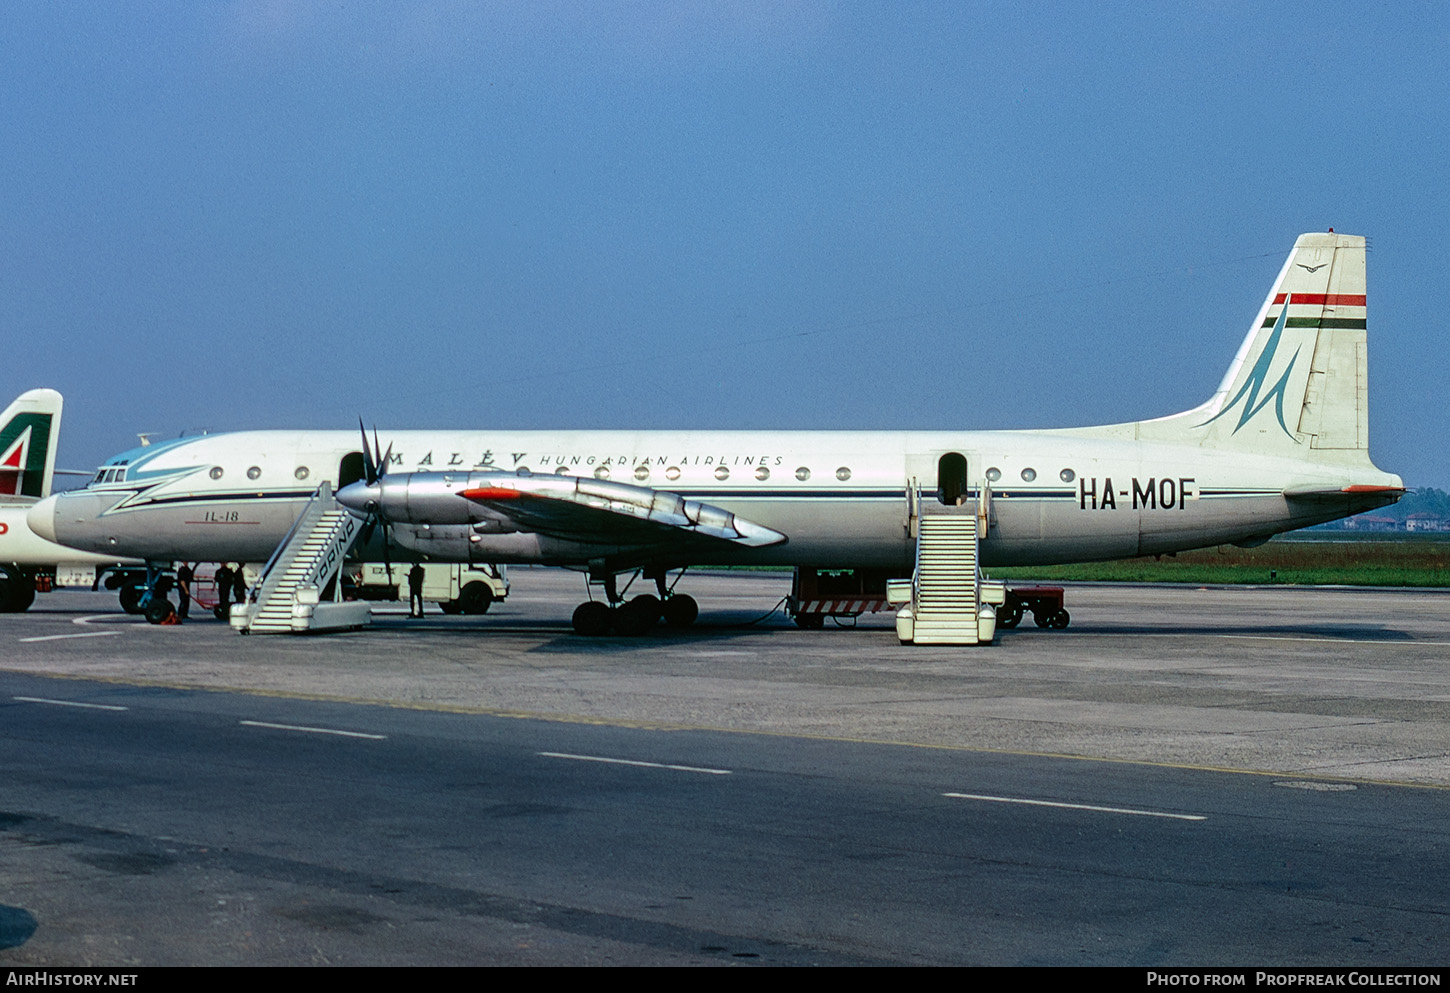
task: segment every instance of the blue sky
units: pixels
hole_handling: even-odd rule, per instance
[[[1196,405],[1216,386],[1297,234],[1327,228],[1368,235],[1372,455],[1411,484],[1450,487],[1444,332],[1421,323],[1444,299],[1450,118],[1450,12],[1436,4],[1065,3],[270,2],[7,3],[0,12],[0,394],[51,385],[68,398],[61,464],[86,469],[148,432],[354,426],[359,415],[384,427],[1021,428],[1139,419]]]

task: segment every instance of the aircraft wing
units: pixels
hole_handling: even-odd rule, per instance
[[[652,543],[698,537],[750,547],[764,547],[785,542],[788,536],[718,507],[654,488],[595,479],[565,476],[519,476],[501,473],[472,475],[469,488],[459,491],[459,495],[484,507],[517,529],[558,538],[591,542]]]

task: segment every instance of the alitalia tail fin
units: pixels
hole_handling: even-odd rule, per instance
[[[1365,238],[1332,233],[1300,235],[1220,386],[1206,403],[1182,414],[1137,424],[1138,437],[1263,454],[1292,456],[1315,461],[1368,465],[1368,430]]]
[[[61,394],[51,389],[33,389],[22,394],[0,414],[0,502],[15,502],[48,496],[51,490],[63,403]]]

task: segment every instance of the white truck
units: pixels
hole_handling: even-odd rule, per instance
[[[445,614],[484,614],[494,602],[504,600],[510,591],[504,566],[472,566],[455,563],[424,563],[423,598],[425,602],[436,602]],[[402,600],[408,596],[408,575],[413,563],[391,563],[368,562],[351,564],[344,569],[350,583],[352,595],[365,600]]]

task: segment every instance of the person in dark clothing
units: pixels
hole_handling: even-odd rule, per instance
[[[191,601],[191,589],[194,578],[194,572],[189,563],[183,562],[177,572],[176,579],[179,599],[178,612],[178,617],[183,620],[187,619],[189,615],[189,608]]]
[[[422,564],[415,564],[408,574],[408,582],[410,598],[410,615],[419,618],[423,617],[423,589],[425,574]]]
[[[233,585],[233,599],[238,603],[245,603],[247,599],[247,590],[245,581],[243,564],[239,562],[237,568],[234,573],[232,581]]]
[[[231,595],[233,573],[228,563],[222,563],[215,573],[215,582],[218,594],[218,616],[223,618],[227,616]]]

